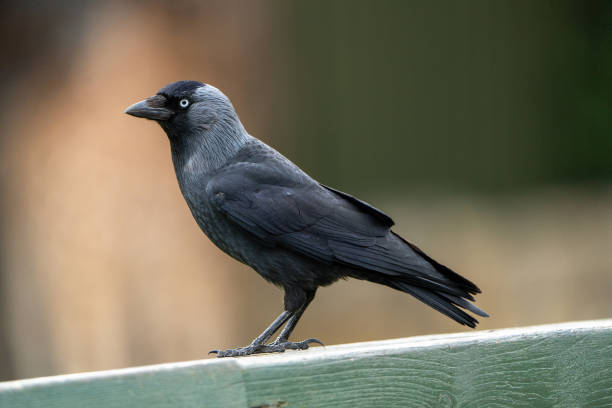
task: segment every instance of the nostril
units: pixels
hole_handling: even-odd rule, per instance
[[[154,108],[163,107],[167,104],[167,99],[164,95],[158,94],[155,95],[147,99],[147,105]]]

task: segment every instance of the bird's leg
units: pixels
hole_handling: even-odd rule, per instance
[[[291,318],[293,313],[285,310],[271,323],[269,327],[264,330],[249,346],[234,349],[220,350],[211,350],[209,354],[213,353],[217,354],[217,357],[229,357],[242,356],[265,352],[269,351],[263,351],[262,347],[266,345],[264,343],[286,322]]]
[[[304,311],[305,307],[297,312],[288,319],[287,323],[279,335],[273,343],[279,343],[287,341],[296,326]]]
[[[288,349],[303,350],[309,348],[310,344],[315,343],[322,345],[324,345],[320,340],[313,338],[307,339],[300,342],[289,342],[288,339],[297,324],[305,309],[305,307],[289,318],[288,322],[274,342],[263,346],[262,352],[282,352]]]
[[[315,292],[310,293],[308,293],[303,303],[298,310],[294,312],[288,320],[284,328],[274,342],[268,345],[263,346],[262,351],[265,352],[282,352],[288,349],[308,349],[311,343],[316,343],[323,346],[322,342],[316,339],[312,338],[299,342],[288,342],[289,337],[293,331],[305,310],[314,297]]]
[[[264,330],[256,339],[254,339],[251,345],[260,345],[265,343],[284,323],[292,318],[292,314],[287,311],[283,311],[275,321],[271,323],[269,327]]]
[[[229,357],[244,356],[253,354],[264,353],[283,352],[288,349],[301,350],[308,349],[310,344],[315,343],[322,345],[324,344],[318,340],[313,338],[298,342],[289,342],[288,339],[305,310],[314,297],[316,291],[306,291],[294,288],[285,291],[285,311],[259,336],[248,346],[240,348],[223,350],[213,350],[208,353],[216,353],[218,357]],[[284,323],[287,323],[277,338],[274,342],[266,345],[265,343]]]

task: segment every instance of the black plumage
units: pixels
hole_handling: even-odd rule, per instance
[[[302,342],[289,342],[288,338],[303,312],[313,298],[318,287],[328,285],[341,278],[349,277],[371,281],[408,293],[461,324],[474,328],[478,321],[463,309],[484,317],[488,315],[469,302],[480,290],[476,285],[430,257],[392,231],[393,220],[381,211],[354,197],[318,183],[282,155],[245,131],[228,99],[216,88],[193,81],[182,81],[166,86],[155,96],[132,106],[125,112],[158,121],[169,137],[174,165],[181,190],[199,226],[216,245],[231,256],[255,269],[261,276],[285,290],[285,310],[274,323],[247,347],[216,352],[220,357],[308,348],[317,339],[309,339]],[[274,342],[266,344],[270,337],[286,322],[284,329]]]

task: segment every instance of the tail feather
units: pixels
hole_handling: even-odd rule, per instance
[[[422,288],[416,287],[400,282],[394,282],[392,286],[400,290],[410,294],[431,307],[451,318],[459,323],[470,327],[475,328],[479,321],[456,306],[441,294]]]
[[[484,311],[473,304],[462,298],[451,295],[444,293],[438,293],[442,296],[446,298],[456,305],[468,310],[480,316],[485,317],[489,317],[489,315]]]
[[[385,285],[407,293],[459,323],[474,328],[478,324],[478,320],[465,311],[484,317],[488,317],[487,313],[471,303],[474,299],[474,295],[482,291],[473,283],[447,267],[434,260],[417,247],[391,231],[391,234],[377,241],[375,246],[363,248],[354,248],[345,246],[337,246],[337,256],[340,261],[344,261],[349,265],[358,267],[353,270],[350,276]]]
[[[417,276],[405,275],[395,278],[402,281],[402,282],[411,284],[412,286],[419,287],[442,294],[443,293],[455,298],[461,297],[465,297],[470,300],[474,300],[473,296],[472,296],[463,289],[459,288],[454,285],[447,282],[442,282],[431,279],[428,279],[422,276]]]
[[[475,284],[444,265],[439,263],[423,252],[420,248],[404,239],[399,235],[392,231],[391,231],[393,235],[401,240],[420,256],[426,260],[430,264],[439,272],[443,274],[447,279],[453,283],[453,286],[460,288],[467,292],[468,295],[481,293],[481,291]],[[471,296],[462,296],[471,300],[475,299]]]

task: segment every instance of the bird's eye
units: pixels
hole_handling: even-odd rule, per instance
[[[179,106],[184,109],[188,107],[190,103],[188,99],[181,99],[179,102]]]

